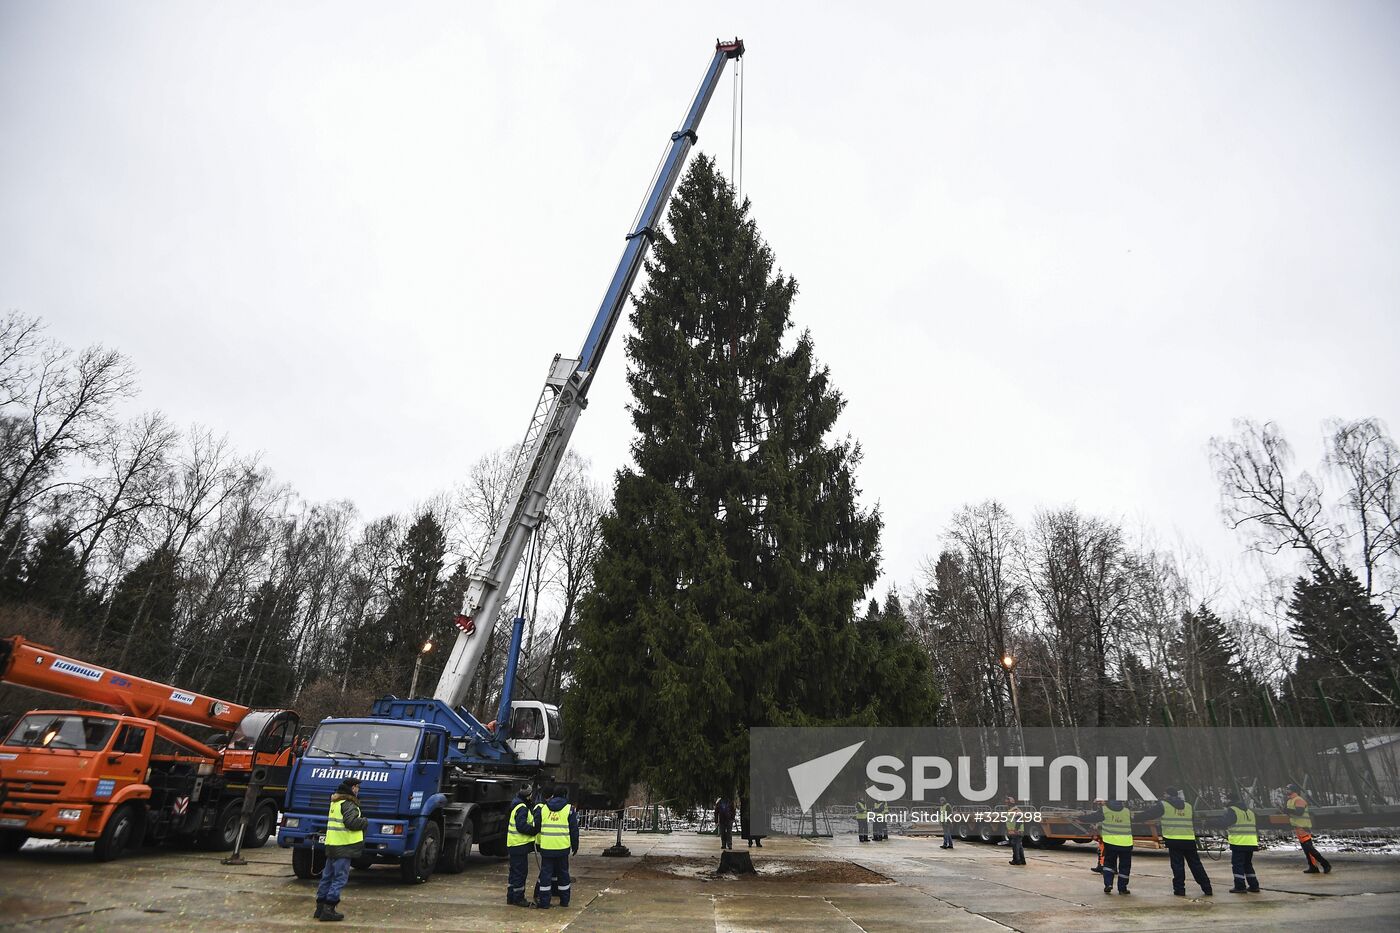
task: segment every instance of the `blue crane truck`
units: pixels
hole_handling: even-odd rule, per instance
[[[495,721],[484,725],[462,705],[489,640],[477,631],[478,620],[488,629],[499,618],[515,572],[545,514],[547,494],[587,399],[587,392],[640,269],[726,63],[744,55],[742,40],[720,41],[679,129],[673,133],[626,242],[625,249],[577,358],[554,357],[508,481],[510,499],[487,550],[471,575],[457,623],[459,633],[432,698],[382,698],[367,717],[326,719],[320,723],[290,775],[277,841],[291,850],[295,875],[304,879],[318,876],[323,863],[326,821],[332,792],[347,777],[359,778],[361,807],[369,822],[360,869],[384,862],[397,864],[406,883],[425,882],[436,871],[462,872],[474,844],[483,855],[505,856],[506,822],[513,797],[522,786],[549,781],[562,759],[563,737],[558,707],[537,701],[512,700],[525,620],[524,602],[514,619],[500,706]]]

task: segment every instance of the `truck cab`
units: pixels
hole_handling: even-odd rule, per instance
[[[0,851],[17,851],[29,837],[98,840],[100,848],[112,814],[129,801],[144,801],[152,793],[146,782],[156,730],[155,723],[134,717],[93,711],[37,710],[23,715],[0,742]],[[123,831],[128,834],[138,827],[130,825]]]
[[[369,824],[364,833],[363,868],[376,862],[397,861],[417,877],[426,862],[429,875],[436,866],[446,834],[461,828],[461,817],[449,807],[442,786],[449,736],[446,728],[433,723],[393,721],[377,718],[323,720],[312,736],[302,756],[294,764],[287,791],[277,845],[293,849],[293,868],[298,877],[307,878],[317,875],[324,858],[325,832],[331,798],[341,781],[352,777],[360,780],[359,805]]]
[[[562,763],[563,747],[562,725],[558,707],[538,701],[516,700],[512,705],[510,722],[507,734],[507,744],[520,760],[526,762],[536,762],[542,766],[554,767]]]

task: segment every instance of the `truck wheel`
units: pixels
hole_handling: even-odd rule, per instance
[[[1046,839],[1044,830],[1040,823],[1029,823],[1025,830],[1025,843],[1030,846],[1035,847],[1043,847],[1046,843]]]
[[[227,851],[233,849],[238,835],[242,802],[240,798],[226,802],[219,810],[213,826],[200,837],[201,848],[212,851]]]
[[[94,853],[96,860],[104,862],[113,860],[121,856],[140,832],[140,815],[135,806],[128,804],[120,807],[109,819],[95,845]]]
[[[8,854],[18,852],[29,838],[28,834],[20,831],[8,830],[4,831],[0,831],[0,853]]]
[[[243,844],[243,849],[254,849],[263,847],[267,842],[275,830],[277,818],[277,807],[270,801],[265,801],[258,805],[244,835]]]
[[[324,851],[309,846],[292,848],[292,863],[293,871],[296,877],[303,880],[309,880],[318,879],[325,863],[325,855]]]
[[[441,850],[441,830],[437,823],[429,821],[424,826],[417,846],[414,852],[401,857],[400,862],[401,877],[404,882],[414,884],[428,881],[435,869]]]
[[[438,870],[450,874],[459,874],[466,869],[473,843],[472,825],[468,823],[463,826],[460,836],[454,839],[448,840],[439,859]]]

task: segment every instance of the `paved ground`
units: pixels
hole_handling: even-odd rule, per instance
[[[1297,853],[1260,853],[1255,864],[1266,891],[1259,895],[1229,895],[1229,862],[1207,862],[1220,892],[1213,899],[1171,897],[1166,854],[1140,851],[1133,865],[1132,897],[1104,896],[1100,880],[1087,872],[1091,857],[1087,847],[1027,851],[1029,866],[1010,867],[1006,848],[967,843],[945,853],[934,838],[895,838],[880,844],[772,839],[753,853],[770,864],[813,858],[854,862],[893,883],[795,883],[772,877],[738,880],[674,877],[641,868],[640,856],[663,858],[716,854],[715,838],[679,833],[667,836],[628,836],[634,858],[612,859],[597,855],[612,836],[586,833],[582,854],[574,859],[574,906],[543,912],[504,907],[505,863],[477,857],[465,873],[409,888],[398,883],[396,870],[357,871],[342,906],[350,919],[333,929],[513,931],[771,931],[841,931],[972,930],[1175,931],[1209,924],[1213,930],[1321,929],[1343,922],[1351,933],[1400,927],[1400,856],[1335,855],[1332,875],[1304,876]],[[213,854],[154,850],[114,863],[94,864],[87,852],[49,848],[0,858],[0,930],[266,930],[308,927],[315,900],[312,885],[292,877],[288,852],[271,847],[249,853],[250,866],[227,869]]]

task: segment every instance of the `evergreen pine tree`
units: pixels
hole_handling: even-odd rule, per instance
[[[1180,724],[1209,725],[1207,702],[1213,700],[1219,725],[1240,724],[1239,717],[1256,713],[1260,679],[1241,665],[1238,645],[1221,619],[1203,602],[1197,609],[1183,614],[1180,632],[1171,647],[1169,662],[1180,691],[1177,703]]]
[[[917,726],[933,724],[933,712],[938,707],[930,658],[927,653],[919,648],[914,633],[897,592],[891,588],[882,607],[872,598],[866,614],[858,626],[858,644],[865,671],[859,677],[868,690],[865,719],[886,726]]]
[[[357,634],[356,656],[381,659],[384,671],[392,672],[394,689],[402,692],[409,687],[407,676],[423,644],[434,632],[434,615],[440,604],[441,577],[447,541],[440,525],[431,512],[423,512],[406,532],[400,545],[387,607],[377,624],[363,627]]]
[[[176,653],[174,642],[175,617],[181,586],[175,554],[168,548],[159,548],[141,561],[119,581],[113,592],[106,636],[116,649],[116,668],[140,675],[162,679],[169,676]]]
[[[91,608],[87,595],[86,579],[77,553],[70,543],[72,534],[66,525],[56,524],[48,529],[30,549],[24,561],[23,601],[55,615],[60,615],[69,603],[85,611]]]
[[[1292,623],[1289,630],[1301,647],[1290,685],[1296,705],[1309,725],[1330,725],[1316,697],[1316,684],[1320,681],[1339,723],[1343,719],[1342,702],[1349,704],[1354,716],[1364,722],[1390,722],[1395,719],[1400,700],[1393,691],[1400,661],[1400,650],[1394,629],[1387,621],[1381,607],[1368,598],[1357,576],[1348,567],[1334,573],[1320,567],[1313,569],[1311,578],[1300,577],[1295,583],[1288,613]]]
[[[747,777],[748,726],[877,721],[853,608],[877,578],[880,516],[857,503],[858,444],[828,438],[844,404],[805,332],[788,342],[796,282],[774,270],[773,255],[711,160],[700,157],[691,165],[668,212],[669,231],[658,236],[646,287],[634,302],[629,349],[635,467],[618,471],[612,512],[602,521],[603,547],[594,569],[594,589],[580,607],[575,683],[568,702],[571,725],[596,775],[617,790],[641,779],[663,795],[696,802],[741,789]]]

